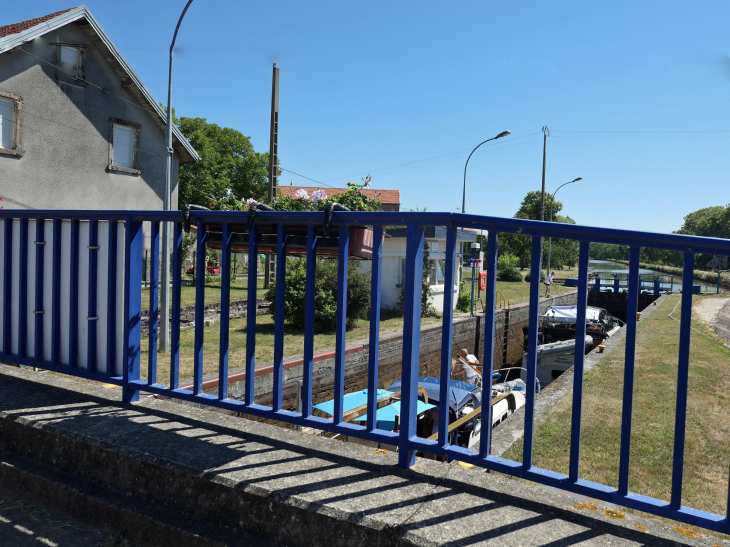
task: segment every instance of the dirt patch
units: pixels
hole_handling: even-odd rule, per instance
[[[715,332],[726,340],[730,341],[730,300],[721,300],[724,304],[716,315],[714,320],[711,325]]]
[[[702,320],[710,325],[715,323],[721,311],[729,302],[723,298],[702,298],[701,300],[693,305],[693,310]]]

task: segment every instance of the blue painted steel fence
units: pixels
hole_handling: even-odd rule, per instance
[[[420,212],[334,213],[333,223],[339,226],[339,274],[333,421],[312,415],[315,263],[323,218],[321,213],[258,212],[252,229],[244,235],[251,265],[257,260],[261,226],[276,227],[277,253],[273,407],[254,403],[256,314],[248,313],[245,398],[241,401],[227,398],[229,279],[222,275],[219,386],[217,396],[203,393],[204,275],[196,276],[196,318],[193,389],[179,388],[181,279],[183,218],[181,212],[119,211],[20,211],[0,210],[0,232],[2,273],[0,311],[2,330],[0,360],[121,385],[125,402],[137,401],[142,392],[155,394],[397,446],[400,466],[412,466],[417,451],[446,456],[496,471],[721,532],[730,533],[728,518],[681,505],[687,401],[694,254],[730,255],[730,241],[673,234],[658,234],[474,215]],[[578,302],[587,302],[589,242],[598,242],[631,246],[628,276],[628,317],[635,317],[640,284],[639,255],[641,246],[684,252],[684,265],[672,488],[669,502],[629,492],[631,427],[635,366],[636,322],[627,323],[620,459],[617,488],[580,479],[581,411],[572,413],[569,475],[532,466],[535,425],[535,381],[527,381],[523,462],[489,455],[491,429],[484,427],[478,452],[447,444],[448,408],[442,404],[437,441],[416,437],[416,409],[419,362],[424,228],[430,226],[447,227],[445,286],[454,286],[457,227],[488,231],[486,308],[483,363],[486,370],[493,369],[497,250],[500,233],[519,233],[532,238],[527,377],[536,376],[540,282],[540,237],[573,239],[580,243]],[[363,426],[343,421],[347,276],[350,227],[373,226],[374,236],[372,272],[370,348],[378,347],[383,232],[388,225],[406,225],[407,239],[402,374],[401,431],[380,431],[374,422],[378,373],[378,351],[369,351],[367,424]],[[284,318],[284,267],[288,229],[306,226],[306,296],[302,414],[282,409]],[[157,354],[159,222],[173,222],[172,355]],[[227,272],[233,234],[246,222],[243,213],[192,211],[190,220],[197,225],[197,271],[203,272],[208,224],[222,227],[223,272]],[[151,262],[148,381],[140,380],[143,253],[146,238]],[[440,401],[446,400],[451,358],[453,292],[444,292]],[[572,408],[581,410],[583,400],[585,308],[579,306]],[[256,268],[248,268],[249,310],[256,309]],[[171,359],[170,378],[157,378],[157,359]],[[484,404],[490,404],[491,389],[484,392]]]

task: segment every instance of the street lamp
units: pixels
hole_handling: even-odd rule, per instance
[[[551,202],[550,207],[550,222],[554,221],[553,220],[553,205],[555,201],[555,196],[560,189],[564,186],[584,179],[581,176],[571,181],[565,183],[558,187],[556,191],[553,193]],[[551,255],[551,238],[549,238],[549,245],[547,262],[547,266],[546,277],[550,275]]]
[[[509,131],[504,131],[495,137],[485,140],[474,148],[467,159],[465,166],[464,173],[463,199],[462,202],[462,213],[465,213],[465,201],[466,179],[466,173],[469,160],[475,151],[481,146],[487,142],[501,138],[509,135],[512,133]]]
[[[161,349],[165,352],[170,352],[169,324],[170,326],[169,310],[170,254],[169,223],[163,221],[161,233],[162,241],[161,250],[162,254],[161,261],[161,312],[160,343]],[[177,35],[182,21],[193,0],[189,0],[181,14],[175,30],[169,52],[169,72],[167,109],[166,138],[167,153],[165,179],[165,190],[163,202],[163,209],[168,212],[171,208],[171,176],[173,155],[172,140],[172,112],[171,99],[172,79],[173,51]]]

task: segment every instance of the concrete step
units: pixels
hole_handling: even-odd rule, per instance
[[[419,458],[414,469],[399,470],[396,454],[377,452],[364,446],[308,435],[166,400],[148,399],[132,406],[120,403],[121,390],[53,375],[0,366],[0,427],[1,481],[12,480],[21,488],[32,490],[60,505],[80,506],[76,514],[93,516],[95,522],[151,535],[146,545],[265,545],[267,541],[281,545],[309,547],[479,545],[588,545],[593,544],[665,546],[672,545],[712,545],[724,542],[710,535],[695,541],[679,534],[670,523],[647,519],[606,504],[475,469],[466,469]]]
[[[0,453],[0,483],[5,491],[14,492],[26,499],[38,503],[77,521],[84,523],[121,541],[126,540],[134,545],[168,547],[224,547],[230,545],[246,545],[252,547],[277,547],[274,543],[264,541],[238,530],[211,525],[158,504],[151,503],[129,492],[121,492],[87,481],[80,477],[58,470],[54,470],[8,453]]]

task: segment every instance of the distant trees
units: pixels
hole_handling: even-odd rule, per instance
[[[506,234],[500,234],[499,241],[499,255],[510,254],[516,256],[519,267],[524,269],[530,267],[531,253],[531,237],[517,234]],[[557,269],[576,266],[578,259],[578,243],[574,241],[552,238],[552,244],[551,267]],[[541,207],[541,191],[531,191],[526,194],[513,218],[539,220]],[[558,214],[563,208],[562,203],[554,199],[553,194],[545,193],[545,220],[550,220],[550,211],[552,205],[553,222],[576,224],[574,220],[567,216],[562,216]],[[547,262],[548,245],[546,241],[543,250],[543,265]]]

